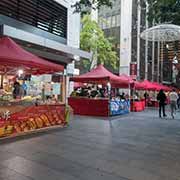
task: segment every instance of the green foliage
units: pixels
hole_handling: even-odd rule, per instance
[[[93,56],[97,56],[97,60],[98,64],[103,64],[107,66],[109,66],[114,69],[116,68],[117,57],[117,53],[114,51],[113,50],[112,44],[110,42],[106,37],[105,39],[104,33],[99,26],[95,21],[91,20],[91,18],[89,15],[85,15],[82,20],[82,27],[80,37],[80,48],[83,50],[88,51],[93,53]],[[89,69],[91,65],[92,62],[83,60],[82,62],[85,67]]]
[[[153,20],[154,19],[156,23],[171,23],[175,24],[180,25],[180,0],[148,0],[149,6],[149,21],[152,22]]]
[[[112,5],[112,4],[111,0],[81,0],[72,5],[72,7],[76,8],[75,9],[75,12],[81,12],[85,9],[83,8],[87,9],[85,8],[93,9],[91,8],[95,9],[98,9],[102,6],[107,6],[111,7]]]

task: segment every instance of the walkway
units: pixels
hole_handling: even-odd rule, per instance
[[[98,118],[82,117],[76,116],[68,128],[41,134],[9,141],[0,143],[0,180],[180,180],[180,114],[177,114],[175,120],[168,119],[159,119],[155,110],[147,110],[146,112],[136,113],[132,113],[129,115],[111,118],[111,122],[103,118]]]

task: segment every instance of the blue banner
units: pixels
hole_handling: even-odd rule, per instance
[[[126,114],[130,112],[130,101],[128,100],[120,101],[122,100],[111,100],[110,103],[110,114],[113,115],[119,115]]]

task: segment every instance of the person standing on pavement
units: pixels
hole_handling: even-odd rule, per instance
[[[164,117],[168,116],[165,114],[165,106],[166,98],[167,98],[165,94],[162,89],[161,89],[158,94],[157,97],[158,102],[159,100],[159,116],[161,119],[161,111],[163,111],[163,117]]]
[[[178,109],[180,109],[180,91],[178,94],[178,98],[177,103]]]
[[[176,110],[176,104],[178,99],[178,95],[175,90],[174,88],[170,94],[169,93],[170,100],[171,114],[171,115],[174,120],[174,114]]]

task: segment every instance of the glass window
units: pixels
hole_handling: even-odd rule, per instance
[[[68,12],[67,8],[54,1],[50,0],[10,0],[0,0],[0,14],[1,14],[15,18],[15,19],[25,23],[44,30],[62,37],[67,39],[67,18]]]
[[[111,17],[108,17],[107,20],[107,28],[110,28],[111,26]]]
[[[120,14],[116,15],[116,26],[120,26],[120,15],[118,15]]]
[[[116,16],[112,16],[112,18],[111,27],[115,27],[116,25]]]
[[[104,19],[102,22],[102,29],[106,29],[106,23]]]

